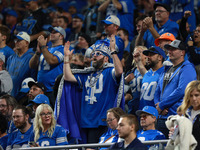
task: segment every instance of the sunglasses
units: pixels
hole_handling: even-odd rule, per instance
[[[94,52],[93,54],[92,52],[92,58],[95,54],[96,56],[105,55],[101,52]]]

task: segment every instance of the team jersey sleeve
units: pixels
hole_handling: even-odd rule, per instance
[[[59,63],[63,62],[64,58],[64,51],[63,47],[59,49],[54,52],[53,55],[57,57]]]
[[[67,137],[66,132],[64,128],[60,126],[57,126],[57,132],[56,130],[57,134],[56,141],[56,145],[67,145],[68,144],[67,139]]]

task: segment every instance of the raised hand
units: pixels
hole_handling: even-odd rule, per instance
[[[72,55],[73,51],[72,49],[70,52],[69,48],[70,46],[70,42],[68,40],[65,44],[64,49],[64,54],[65,56],[69,56]]]
[[[112,34],[110,38],[110,49],[111,53],[113,51],[115,51],[115,43],[116,43],[115,39],[115,35]]]

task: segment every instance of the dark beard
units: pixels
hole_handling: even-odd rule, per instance
[[[25,119],[23,123],[19,123],[21,124],[18,126],[14,125],[19,129],[24,129],[27,125],[26,120],[25,122]]]
[[[92,62],[92,66],[96,69],[100,69],[102,67],[103,63],[104,57],[103,58],[95,62]]]

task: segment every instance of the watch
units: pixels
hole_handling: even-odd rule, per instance
[[[117,54],[117,51],[114,51],[110,53],[112,54],[110,55]]]

